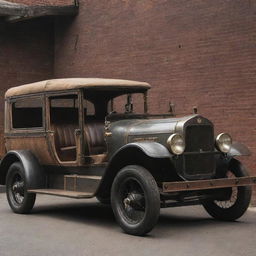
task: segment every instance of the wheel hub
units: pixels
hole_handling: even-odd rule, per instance
[[[126,198],[125,197],[123,201],[125,208],[131,207],[138,210],[142,210],[144,209],[143,204],[142,202],[144,197],[140,194],[136,193],[129,193]]]
[[[123,202],[126,208],[127,207],[131,204],[131,201],[128,197],[124,199]]]
[[[14,196],[16,201],[20,204],[23,202],[24,198],[24,182],[22,181],[17,181],[15,182],[14,182],[12,187],[13,193]]]
[[[14,183],[12,188],[15,193],[23,193],[24,191],[24,182],[20,182],[18,181]]]

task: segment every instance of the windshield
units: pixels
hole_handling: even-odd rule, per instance
[[[143,114],[147,112],[147,101],[146,92],[125,92],[121,93],[120,91],[116,92],[111,91],[93,90],[84,90],[84,100],[89,102],[83,105],[89,110],[89,105],[92,104],[94,105],[95,113],[96,116],[102,118],[110,114],[116,113],[121,114],[133,113],[138,114]]]
[[[134,94],[129,94],[123,95],[116,97],[109,101],[108,106],[108,112],[111,113],[117,113],[121,114],[124,113],[128,113],[143,114],[144,112],[145,105],[144,100],[145,99],[144,94],[140,93],[136,93]]]

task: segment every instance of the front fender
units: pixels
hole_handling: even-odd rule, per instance
[[[110,196],[110,192],[112,183],[116,175],[123,167],[127,165],[135,164],[141,165],[148,169],[153,167],[154,162],[157,162],[158,164],[166,159],[169,160],[172,155],[165,146],[156,142],[144,141],[146,142],[136,142],[127,144],[120,148],[111,158],[105,172],[98,190],[97,195],[106,198]]]
[[[228,153],[228,157],[241,156],[247,156],[251,155],[251,153],[249,149],[243,144],[238,142],[233,142],[230,152]]]
[[[122,151],[131,148],[135,148],[139,149],[145,153],[148,156],[152,158],[170,158],[171,156],[171,154],[166,147],[159,143],[155,142],[148,141],[144,141],[142,142],[136,142],[127,144],[119,149],[115,154],[113,157],[118,154]]]
[[[1,185],[5,185],[6,176],[9,168],[11,164],[18,161],[22,164],[24,169],[27,189],[35,189],[44,188],[46,183],[46,176],[43,170],[36,157],[28,150],[18,150],[16,151],[9,151],[2,160],[0,166],[0,183]]]
[[[226,173],[228,170],[231,164],[238,161],[233,157],[238,156],[247,156],[251,155],[251,153],[249,149],[243,144],[238,142],[233,142],[230,152],[225,156],[222,155],[216,159],[217,163],[216,173],[218,177],[224,178]]]

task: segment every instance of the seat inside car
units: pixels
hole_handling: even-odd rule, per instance
[[[56,123],[52,125],[55,132],[55,144],[56,150],[61,161],[74,161],[76,158],[76,148],[75,131],[78,127],[79,126],[73,123]]]
[[[55,118],[52,119],[52,127],[55,133],[55,145],[57,153],[61,161],[75,161],[77,152],[76,151],[76,147],[75,130],[79,128],[78,119],[78,113],[76,109],[63,109],[53,109],[52,114]],[[104,138],[104,120],[96,120],[94,116],[93,118],[86,118],[84,128],[84,138],[86,145],[87,143],[88,152],[85,152],[86,155],[96,155],[103,154],[106,150],[106,146]]]
[[[79,128],[78,119],[78,109],[76,108],[51,108],[51,126],[52,128],[55,133],[55,146],[58,156],[59,157],[61,161],[75,161],[76,159],[76,149],[75,130]]]
[[[106,144],[104,138],[104,121],[96,120],[91,120],[87,119],[85,123],[85,131],[84,129],[85,141],[86,141],[88,145],[89,155],[93,155],[102,154],[106,151]]]

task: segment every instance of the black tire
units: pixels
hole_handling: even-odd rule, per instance
[[[109,197],[105,198],[100,196],[96,196],[97,200],[102,204],[106,205],[110,205],[111,203],[111,201]]]
[[[15,162],[10,166],[7,174],[6,183],[6,193],[8,202],[13,212],[21,214],[29,213],[32,209],[34,205],[36,197],[36,194],[27,192],[25,176],[24,169],[21,163],[19,162]]]
[[[214,200],[203,203],[205,209],[210,215],[216,219],[226,221],[233,221],[241,217],[246,211],[250,204],[252,191],[251,186],[245,186],[241,187],[236,187],[232,189],[229,200],[224,201],[220,201]],[[238,177],[244,177],[248,175],[246,168],[236,159],[231,159],[229,166],[229,171],[233,176]],[[228,207],[223,207],[227,204]],[[232,195],[234,200],[232,202]],[[234,192],[236,196],[234,198]],[[230,203],[229,206],[227,203]]]
[[[152,230],[158,221],[160,210],[160,196],[158,187],[154,178],[145,168],[135,165],[129,165],[120,170],[113,182],[111,192],[111,203],[114,214],[118,223],[125,232],[132,235],[144,235]]]

